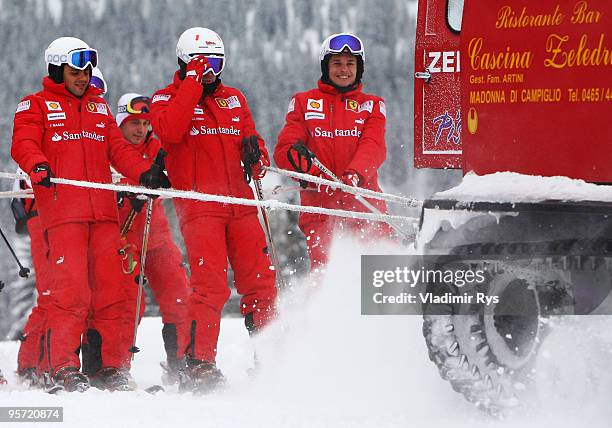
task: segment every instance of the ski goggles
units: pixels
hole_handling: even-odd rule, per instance
[[[363,55],[364,51],[362,42],[358,37],[351,34],[340,34],[333,37],[329,40],[328,47],[328,51],[332,53],[341,53],[347,47],[351,53],[355,55]]]
[[[220,75],[223,70],[224,66],[224,59],[223,57],[213,56],[205,56],[207,60],[208,65],[210,68],[206,71],[212,71],[212,73],[216,76]]]
[[[68,54],[67,62],[70,67],[80,70],[84,70],[88,66],[96,67],[98,63],[97,60],[97,52],[95,49],[87,48],[76,50]]]
[[[94,86],[97,88],[102,90],[103,92],[101,93],[105,94],[106,92],[106,87],[105,83],[102,79],[97,76],[92,76],[90,80],[90,85]]]
[[[142,96],[136,97],[129,100],[126,105],[118,106],[118,113],[136,114],[140,114],[149,113],[151,108],[151,100],[149,97]]]
[[[212,72],[216,76],[220,75],[223,70],[224,66],[224,57],[220,56],[200,54],[200,53],[189,54],[189,59],[197,55],[203,55],[207,60],[208,68],[205,73]]]

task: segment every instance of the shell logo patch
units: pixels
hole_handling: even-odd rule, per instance
[[[307,106],[307,110],[314,111],[323,112],[323,99],[308,99]]]
[[[55,101],[45,101],[46,106],[49,111],[62,111],[62,108],[59,102]]]

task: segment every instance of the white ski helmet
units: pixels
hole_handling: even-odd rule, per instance
[[[188,63],[192,55],[199,54],[224,57],[225,53],[223,41],[217,33],[209,29],[201,27],[194,27],[184,31],[179,38],[176,47],[176,56],[186,63]]]
[[[320,48],[319,59],[321,64],[322,80],[327,82],[329,79],[329,73],[328,66],[331,55],[341,53],[347,51],[357,58],[357,67],[356,82],[360,82],[363,74],[365,59],[365,49],[363,43],[360,38],[353,34],[349,33],[339,33],[337,34],[333,34],[325,39]]]
[[[60,66],[63,64],[67,64],[72,67],[83,71],[90,64],[92,68],[97,66],[97,51],[91,48],[88,44],[81,40],[73,37],[60,37],[52,42],[45,51],[45,61],[47,68],[51,65]]]

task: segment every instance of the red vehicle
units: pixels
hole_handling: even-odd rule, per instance
[[[610,299],[612,251],[612,199],[599,184],[612,184],[612,158],[609,147],[612,125],[608,117],[612,111],[612,3],[593,0],[577,0],[570,2],[514,0],[501,3],[477,0],[420,0],[417,28],[415,95],[415,163],[416,167],[461,168],[466,176],[460,187],[437,195],[424,202],[419,245],[423,253],[451,255],[444,263],[450,270],[473,265],[486,271],[486,281],[477,287],[459,289],[452,284],[442,291],[429,286],[429,292],[454,295],[483,293],[499,302],[484,306],[467,302],[424,305],[424,333],[431,360],[438,366],[441,376],[468,399],[492,414],[517,405],[532,377],[537,352],[548,331],[542,320],[552,315],[606,313],[606,299]]]

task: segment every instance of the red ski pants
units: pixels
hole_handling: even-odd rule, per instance
[[[112,222],[98,222],[96,223],[68,223],[55,226],[46,231],[49,251],[48,258],[48,265],[51,275],[49,299],[45,328],[44,361],[47,370],[54,374],[60,369],[67,366],[80,367],[78,352],[89,312],[91,316],[90,326],[100,333],[102,340],[101,350],[103,367],[120,367],[128,350],[121,347],[122,342],[121,323],[126,312],[130,310],[127,287],[131,285],[121,269],[121,260],[118,253],[119,245],[118,223]]]
[[[391,240],[393,236],[393,232],[391,228],[388,224],[381,222],[372,222],[367,220],[345,219],[340,219],[327,216],[325,221],[307,223],[299,226],[306,238],[307,250],[310,258],[311,266],[311,271],[324,268],[328,261],[329,252],[334,236],[343,231],[349,231],[352,235],[357,237],[364,242],[372,242],[372,240],[382,240],[386,239]]]
[[[148,250],[145,263],[145,275],[158,304],[162,318],[163,324],[174,324],[176,328],[178,349],[175,358],[183,358],[189,339],[189,332],[187,324],[187,307],[190,291],[188,285],[188,281],[185,270],[182,264],[182,255],[170,236],[168,236],[164,247],[156,247]],[[136,251],[134,257],[139,263],[138,267],[132,275],[123,275],[129,278],[127,288],[130,295],[130,310],[126,312],[124,323],[124,337],[126,341],[122,347],[129,349],[132,345],[134,330],[134,321],[138,291],[138,285],[134,278],[138,278],[140,270],[140,251]],[[145,310],[144,294],[141,301],[140,319]],[[130,363],[129,359],[122,365],[128,367]],[[131,242],[139,247],[142,243]],[[152,228],[150,234],[156,233]]]
[[[234,272],[234,285],[241,296],[241,313],[245,316],[252,313],[254,328],[261,328],[275,315],[275,300],[276,296],[275,277],[266,248],[266,242],[264,234],[256,214],[250,214],[245,216],[228,218],[209,216],[202,216],[181,226],[186,245],[191,271],[190,281],[193,292],[189,300],[188,315],[190,330],[190,344],[188,350],[189,357],[199,360],[215,362],[222,309],[230,295],[227,280],[228,257]]]
[[[50,287],[50,273],[47,264],[47,246],[41,225],[40,218],[37,216],[29,219],[27,225],[30,238],[30,244],[32,260],[36,277],[36,288],[38,296],[34,307],[23,330],[23,335],[18,354],[18,372],[28,368],[37,368],[42,357],[41,348],[47,307],[49,299],[48,295]]]

